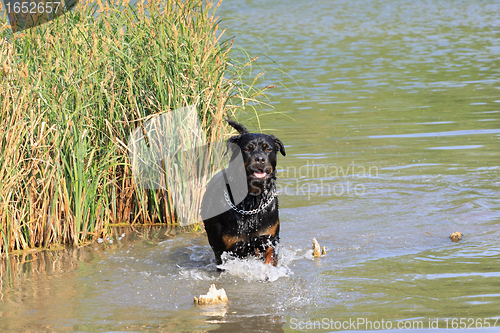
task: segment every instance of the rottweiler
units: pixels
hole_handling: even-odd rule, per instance
[[[234,121],[226,119],[229,124],[238,131],[239,135],[231,137],[227,140],[227,145],[238,148],[232,150],[232,155],[241,154],[246,176],[244,199],[235,206],[231,193],[231,189],[223,190],[216,183],[220,184],[223,178],[227,184],[232,172],[229,167],[216,174],[207,185],[202,202],[202,217],[210,245],[214,253],[217,266],[222,264],[221,255],[226,252],[240,258],[251,256],[257,256],[262,258],[266,264],[277,265],[278,261],[276,248],[279,242],[279,229],[278,200],[276,190],[276,176],[277,152],[286,155],[283,143],[273,135],[251,133],[242,125]],[[228,209],[214,217],[204,213],[218,205],[225,205]]]

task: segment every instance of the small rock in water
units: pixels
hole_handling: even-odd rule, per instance
[[[198,305],[207,305],[216,304],[224,302],[227,302],[228,300],[225,290],[222,288],[218,290],[217,288],[216,290],[215,284],[212,284],[209,289],[209,291],[207,295],[202,295],[201,294],[199,298],[194,297],[194,302]]]
[[[321,255],[320,245],[319,244],[315,238],[314,237],[312,241],[313,243],[313,256],[316,257],[320,257]]]
[[[456,242],[457,242],[462,239],[463,235],[463,233],[459,232],[455,232],[450,235],[450,237],[451,241]]]
[[[321,255],[326,255],[326,248],[324,245],[321,250]]]

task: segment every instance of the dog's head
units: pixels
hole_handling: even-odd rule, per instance
[[[273,135],[260,134],[256,133],[249,133],[247,129],[242,125],[230,120],[226,121],[240,133],[228,139],[228,143],[236,144],[240,148],[245,166],[250,194],[260,194],[266,185],[270,184],[270,180],[276,179],[276,172],[277,154],[278,150],[284,156],[286,155],[284,145],[278,138]]]

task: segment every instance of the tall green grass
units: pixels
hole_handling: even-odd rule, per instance
[[[247,64],[235,63],[231,54],[232,40],[224,40],[215,11],[218,6],[209,1],[191,0],[154,0],[132,6],[123,1],[105,2],[93,1],[79,3],[73,11],[47,24],[12,35],[5,23],[0,31],[0,253],[59,244],[79,245],[105,235],[110,225],[118,223],[177,223],[170,190],[145,190],[134,187],[126,144],[128,137],[133,130],[155,115],[188,105],[196,105],[208,142],[220,141],[225,134],[226,126],[223,120],[263,92],[242,84],[241,76]]]

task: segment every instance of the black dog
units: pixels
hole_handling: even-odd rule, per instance
[[[279,230],[278,199],[276,195],[276,167],[278,151],[285,156],[284,145],[276,136],[270,135],[251,133],[242,125],[230,120],[226,121],[241,134],[228,138],[227,143],[237,145],[242,154],[246,176],[246,183],[242,184],[248,187],[248,195],[238,204],[234,206],[229,186],[227,191],[223,191],[220,185],[224,178],[226,185],[232,173],[229,167],[215,175],[207,185],[207,189],[202,202],[202,216],[209,242],[214,252],[217,266],[222,263],[221,255],[224,251],[241,258],[251,255],[262,256],[266,264],[277,265],[277,254],[276,247],[279,241]],[[215,216],[203,212],[209,212],[211,207],[223,205],[228,209]],[[233,151],[233,158],[238,152]]]

